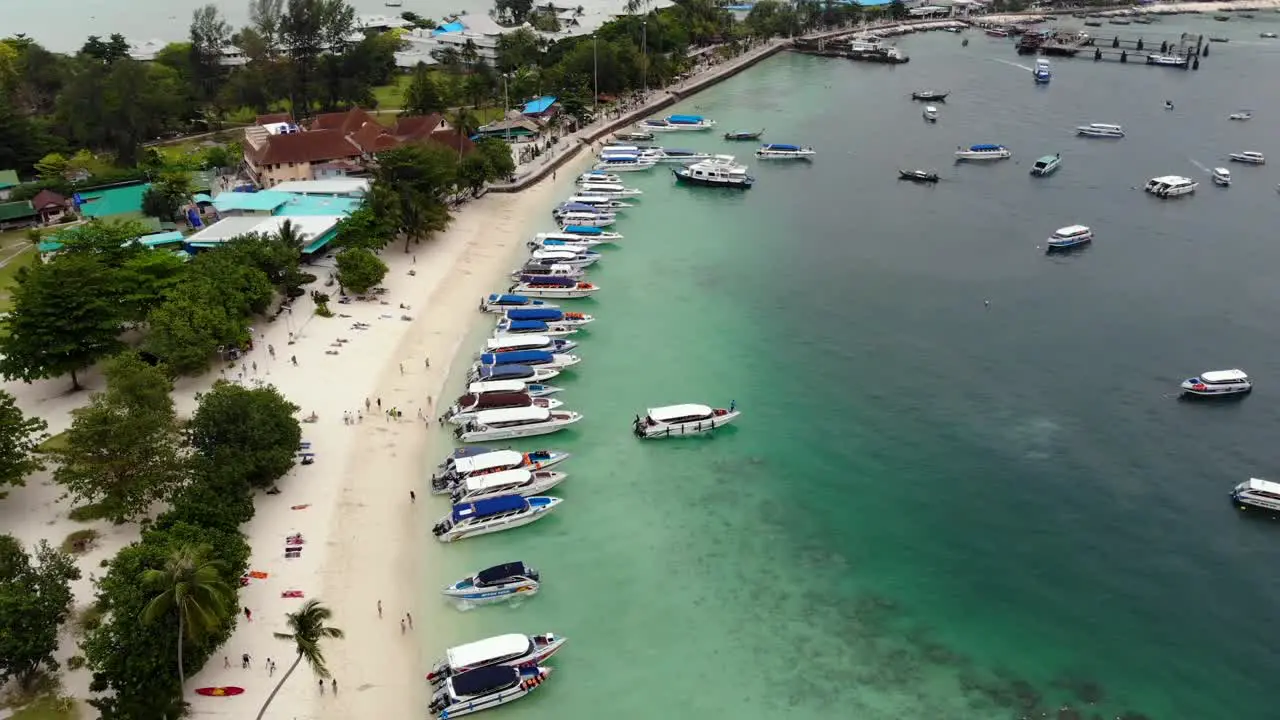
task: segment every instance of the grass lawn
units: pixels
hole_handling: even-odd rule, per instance
[[[392,84],[373,88],[373,93],[378,109],[393,109],[402,107],[404,92],[413,77],[409,74],[396,75]]]
[[[55,450],[64,449],[66,446],[66,431],[53,435],[36,446],[36,452],[41,453],[48,453]]]
[[[10,720],[79,720],[80,714],[74,703],[51,697],[45,697],[19,710],[11,716]]]
[[[4,266],[0,268],[0,312],[8,312],[11,307],[10,289],[13,279],[19,268],[30,265],[37,259],[37,249],[31,246],[12,256]],[[0,257],[5,257],[8,253],[3,253]]]

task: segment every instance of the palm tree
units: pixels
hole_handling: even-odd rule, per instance
[[[477,121],[473,113],[464,107],[457,107],[449,116],[448,121],[454,128],[459,137],[458,144],[458,157],[461,161],[463,146],[462,138],[469,137],[470,133],[476,129],[477,125]]]
[[[345,636],[342,630],[328,626],[324,623],[332,617],[332,611],[314,599],[308,601],[296,612],[286,614],[287,624],[292,633],[273,633],[276,638],[293,642],[296,650],[296,658],[267,699],[256,717],[261,720],[270,704],[280,689],[303,659],[321,679],[331,677],[320,644],[323,639],[340,639]]]
[[[139,580],[144,587],[158,593],[148,603],[142,613],[142,622],[150,623],[172,611],[176,611],[178,622],[177,649],[177,667],[181,687],[186,685],[183,664],[183,641],[197,642],[206,632],[214,630],[226,613],[228,602],[233,596],[232,590],[222,577],[226,565],[221,561],[207,559],[212,548],[207,546],[184,546],[174,550],[166,560],[164,569],[150,569],[143,572]]]
[[[303,248],[303,243],[304,239],[300,228],[291,220],[285,220],[279,227],[276,234],[279,241],[287,247],[294,249],[300,254]]]

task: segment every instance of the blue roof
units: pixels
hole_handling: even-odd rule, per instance
[[[184,236],[182,232],[178,231],[171,231],[146,235],[138,238],[137,242],[148,247],[154,247],[160,245],[179,243],[183,240]]]
[[[577,284],[577,279],[563,276],[535,275],[521,275],[520,282],[528,283],[547,286],[571,287]]]
[[[508,330],[515,331],[525,330],[532,331],[546,330],[548,327],[545,322],[538,320],[510,320],[506,326]]]
[[[601,213],[601,209],[595,206],[583,203],[564,203],[559,206],[559,210],[566,212],[588,212],[597,214]]]
[[[774,143],[770,143],[763,146],[766,148],[787,151],[797,151],[801,149],[798,146],[789,144]]]
[[[518,308],[507,311],[506,317],[513,321],[556,321],[563,318],[563,312],[557,309],[551,308]]]
[[[290,201],[294,196],[288,193],[269,191],[251,193],[239,192],[223,192],[213,199],[214,208],[219,212],[238,211],[260,211],[271,212]]]
[[[486,366],[479,369],[478,379],[483,380],[517,379],[521,379],[533,377],[535,372],[531,366],[516,364],[508,365]]]
[[[579,235],[599,235],[603,233],[603,229],[596,227],[573,225],[568,225],[563,228],[563,232]]]
[[[466,28],[464,24],[458,21],[454,21],[443,25],[438,26],[432,30],[431,35],[436,36],[449,33],[458,32],[463,32]]]
[[[702,122],[705,119],[701,116],[695,115],[671,115],[666,118],[667,123],[677,123],[694,124]]]
[[[522,114],[536,114],[544,112],[550,108],[558,99],[554,96],[542,96],[526,103],[522,110]]]
[[[362,201],[356,198],[313,195],[302,195],[290,193],[280,193],[288,196],[287,202],[274,210],[273,215],[289,217],[340,215],[349,215],[359,207]]]
[[[971,146],[970,150],[973,151],[996,150],[1002,149],[1002,146],[994,144],[977,144]]]
[[[487,302],[510,305],[533,305],[540,304],[540,302],[532,300],[526,296],[511,294],[490,294]]]
[[[452,517],[455,522],[470,518],[481,518],[525,508],[528,504],[524,498],[518,495],[506,495],[493,498],[481,500],[471,503],[454,505],[452,513]]]
[[[550,362],[553,358],[550,352],[538,350],[525,350],[521,351],[514,351],[494,353],[483,353],[480,357],[481,365],[503,365],[536,363],[543,364]]]
[[[197,193],[192,198],[194,202],[199,203],[212,203],[213,200],[211,196],[205,193]]]

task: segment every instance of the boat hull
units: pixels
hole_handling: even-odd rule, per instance
[[[461,717],[503,705],[521,699],[539,688],[551,674],[553,668],[547,667],[521,668],[521,681],[511,687],[484,695],[459,699],[450,697],[446,689],[442,689],[433,700],[432,708],[443,706],[439,711],[438,717],[443,720]]]
[[[476,587],[473,582],[473,578],[467,578],[443,589],[442,593],[445,597],[475,605],[498,603],[520,597],[529,597],[536,594],[540,588],[540,583],[530,579],[490,586]]]
[[[531,471],[544,470],[559,464],[571,457],[570,453],[558,451],[535,451],[531,453],[525,453],[523,461],[517,465],[496,467],[475,473],[456,474],[452,472],[446,463],[437,467],[438,473],[432,476],[431,492],[438,495],[450,493],[455,485],[468,477],[515,469],[526,469]]]
[[[676,423],[666,423],[660,422],[650,425],[643,421],[633,424],[633,430],[637,437],[644,439],[659,439],[706,434],[718,428],[732,423],[739,417],[740,411],[730,410],[721,415],[713,415],[709,418],[692,422]]]
[[[579,299],[588,297],[595,293],[599,288],[593,285],[587,288],[574,287],[566,288],[541,288],[521,286],[517,286],[515,290],[520,294],[531,297],[561,299]]]
[[[712,187],[738,189],[749,189],[754,183],[754,178],[747,176],[741,179],[729,179],[719,180],[683,175],[677,171],[673,173],[679,183],[690,185],[705,187]]]
[[[475,419],[476,413],[484,409],[495,409],[493,408],[461,408],[454,405],[444,414],[444,420],[452,424],[461,426]],[[534,398],[534,406],[543,407],[549,410],[555,410],[563,406],[563,401],[544,397]]]
[[[551,420],[544,422],[525,425],[502,427],[484,427],[468,431],[465,427],[457,429],[456,436],[460,442],[471,443],[488,442],[553,434],[569,427],[581,419],[580,415],[575,414],[572,418]]]
[[[528,498],[532,501],[536,499],[555,500],[548,504],[536,507],[531,504],[527,510],[519,514],[503,517],[491,522],[483,521],[476,523],[458,523],[448,530],[436,535],[436,539],[441,542],[447,543],[478,536],[500,532],[528,525],[550,514],[560,503],[559,498]]]
[[[464,486],[458,485],[452,492],[452,503],[468,503],[504,495],[518,494],[526,497],[538,495],[557,486],[568,478],[568,474],[554,471],[542,471],[542,477],[535,476],[535,480],[528,485],[518,489],[508,489],[499,491],[475,493],[470,495],[466,494]]]
[[[486,667],[494,664],[499,665],[518,667],[534,667],[542,664],[562,648],[567,641],[565,637],[558,637],[552,633],[529,636],[532,646],[529,651],[520,656],[501,663],[482,663],[472,666],[457,668],[450,667],[447,661],[443,660],[437,662],[432,672],[428,674],[427,679],[434,685],[438,685],[452,675],[481,667]]]
[[[542,302],[538,302],[523,304],[515,304],[493,303],[486,298],[480,302],[480,310],[487,313],[502,314],[511,309],[529,309],[533,308],[544,309],[558,309],[558,305]]]

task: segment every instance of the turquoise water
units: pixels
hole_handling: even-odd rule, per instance
[[[1225,191],[1208,184],[1206,171],[1239,149],[1280,155],[1273,129],[1280,101],[1260,92],[1280,65],[1280,46],[1243,41],[1217,47],[1198,73],[1059,60],[1050,86],[1037,89],[1007,42],[934,35],[903,40],[912,64],[891,68],[783,54],[676,107],[716,118],[723,129],[766,127],[768,141],[813,144],[821,155],[812,164],[761,163],[715,134],[663,141],[736,154],[750,164],[758,185],[746,193],[675,186],[666,170],[626,177],[646,194],[617,226],[628,238],[590,272],[600,295],[572,305],[599,317],[581,337],[582,364],[556,381],[568,406],[587,416],[574,430],[519,445],[573,451],[558,513],[527,528],[446,546],[428,590],[487,564],[522,559],[544,570],[544,591],[518,607],[481,607],[432,632],[432,656],[449,644],[501,632],[557,632],[569,638],[553,679],[536,697],[498,711],[510,718],[680,717],[903,718],[1269,718],[1275,715],[1267,685],[1280,663],[1266,630],[1280,619],[1280,528],[1233,511],[1225,494],[1241,478],[1272,473],[1279,330],[1274,321],[1280,251],[1270,230],[1278,179],[1267,167],[1232,167],[1237,184]],[[655,404],[734,401],[745,412],[739,424],[708,438],[639,442],[628,432],[632,416]],[[1248,369],[1259,388],[1245,401],[1216,406],[1177,401],[1179,380],[1208,368]],[[1098,240],[1082,253],[1046,257],[1042,238],[1073,221],[1093,226]],[[1151,176],[1193,174],[1204,183],[1193,197],[1163,203],[1134,189]],[[1006,143],[1016,158],[993,165],[953,165],[956,144]],[[930,85],[953,91],[937,125],[925,125],[907,93]],[[1087,121],[1123,123],[1130,135],[1121,142],[1077,140],[1070,130]],[[945,179],[933,188],[897,182],[897,167],[936,167]],[[1050,179],[1028,177],[1033,159],[1062,151],[1064,168]],[[1225,116],[1244,106],[1256,120],[1231,124]]]

